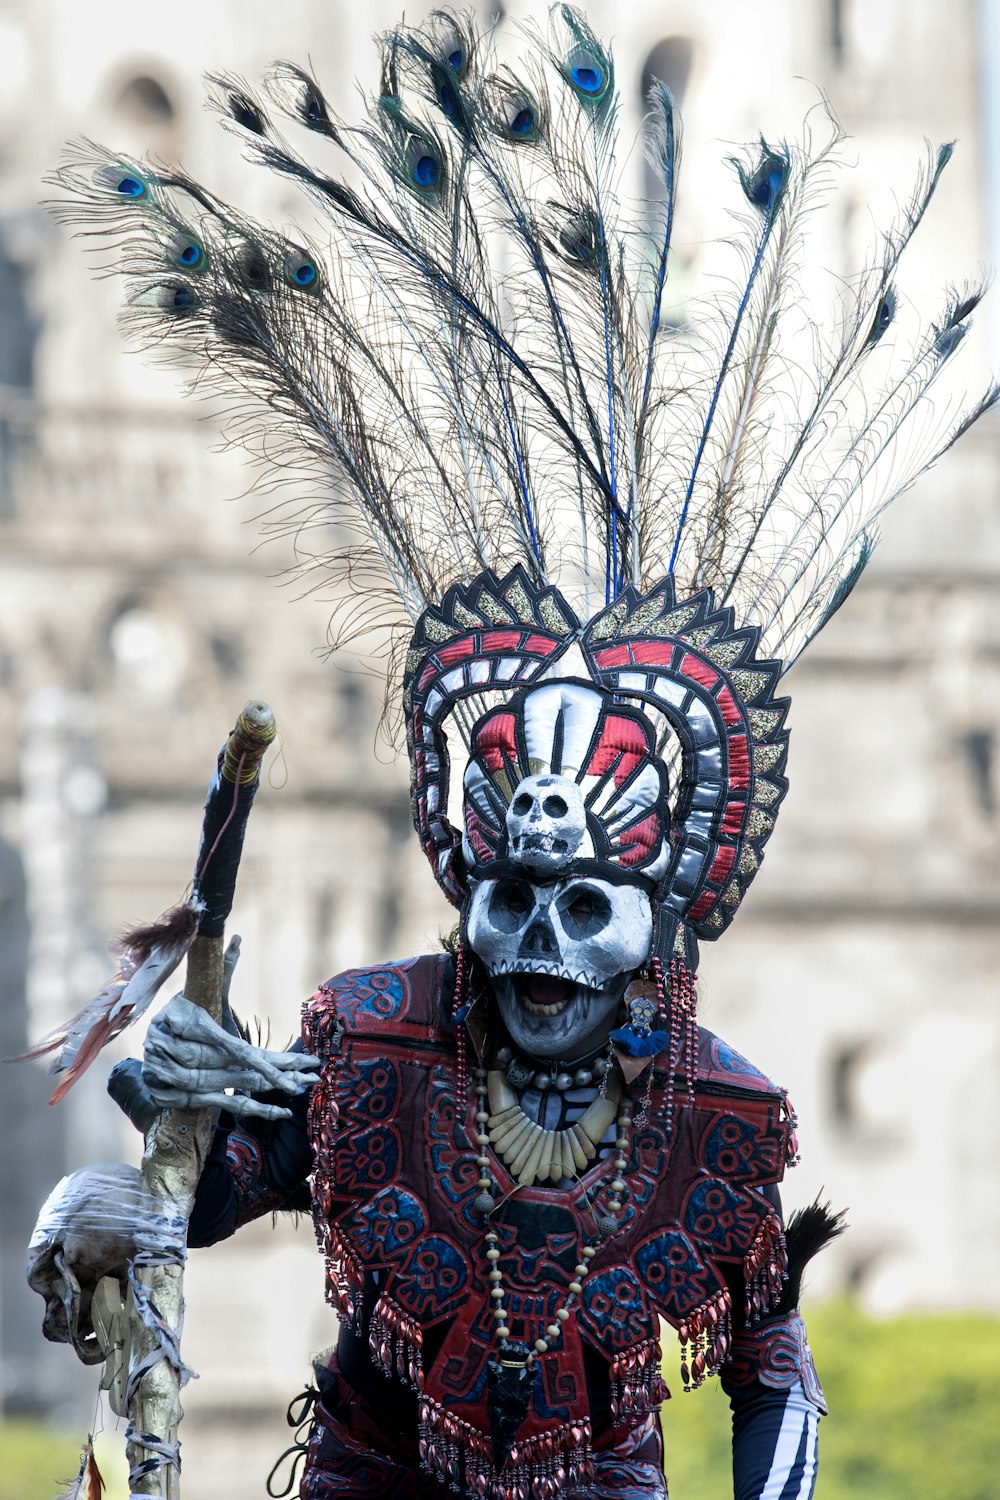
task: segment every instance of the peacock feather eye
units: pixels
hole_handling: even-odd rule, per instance
[[[737,164],[742,187],[749,202],[768,219],[774,214],[782,197],[791,169],[791,159],[786,151],[773,150],[762,138],[761,145],[761,158],[753,171],[749,172]]]
[[[133,170],[118,164],[108,164],[98,169],[93,176],[97,186],[110,191],[118,197],[132,202],[141,201],[149,196],[149,186],[145,179]]]
[[[503,96],[501,106],[501,117],[506,134],[512,139],[520,143],[537,140],[541,132],[540,114],[533,100],[522,92],[510,92]]]
[[[420,191],[426,193],[434,192],[440,187],[442,175],[442,164],[439,156],[426,138],[413,136],[407,146],[406,157],[408,177],[412,184]]]
[[[267,119],[260,107],[247,95],[237,90],[230,90],[227,101],[230,114],[236,124],[252,133],[262,136],[267,135]]]
[[[581,265],[587,265],[594,260],[596,249],[596,239],[595,226],[586,216],[582,215],[568,220],[559,231],[559,243],[566,256],[571,260]]]
[[[897,301],[895,290],[890,286],[886,291],[880,302],[867,337],[867,342],[870,347],[878,342],[883,336],[892,323],[895,316]]]
[[[471,53],[471,49],[466,39],[459,30],[452,25],[445,24],[439,28],[435,26],[431,39],[431,49],[440,66],[445,67],[455,75],[463,83],[468,73]],[[444,17],[440,15],[439,20],[443,21]]]
[[[611,70],[600,55],[586,47],[578,47],[569,54],[562,68],[563,76],[580,98],[586,102],[599,102],[606,96],[611,84]]]
[[[196,304],[197,300],[192,289],[181,284],[171,289],[168,303],[170,310],[181,312],[191,310]]]
[[[169,245],[168,256],[170,262],[186,272],[203,272],[208,266],[208,254],[205,246],[197,237],[188,231],[184,231],[173,237]]]
[[[441,110],[448,118],[455,118],[458,112],[458,97],[453,87],[446,79],[442,79],[438,86],[438,99]]]
[[[288,284],[297,290],[315,292],[320,289],[321,281],[318,265],[300,250],[293,250],[284,259],[284,276]]]
[[[266,256],[256,245],[248,244],[243,247],[238,259],[240,277],[247,288],[253,293],[266,294],[271,290],[272,274]]]

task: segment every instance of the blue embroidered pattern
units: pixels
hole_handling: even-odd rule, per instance
[[[690,1239],[680,1231],[665,1231],[644,1244],[636,1253],[635,1262],[641,1278],[671,1315],[679,1320],[705,1301],[710,1291],[716,1290],[715,1276],[711,1276]]]
[[[331,991],[339,1010],[348,1012],[355,1020],[366,1015],[384,1020],[395,1018],[403,1008],[405,999],[404,978],[397,968],[348,971],[333,983]]]

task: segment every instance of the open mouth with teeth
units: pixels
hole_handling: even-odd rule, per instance
[[[557,1056],[568,1060],[602,1043],[602,1028],[609,1028],[620,998],[620,984],[589,984],[584,981],[598,977],[585,973],[573,976],[560,972],[546,972],[512,965],[504,972],[490,975],[502,1018],[514,1043],[526,1055],[542,1059]]]
[[[509,976],[513,981],[517,1000],[524,1010],[533,1015],[554,1016],[561,1014],[575,997],[581,987],[566,978],[546,974],[522,973]]]

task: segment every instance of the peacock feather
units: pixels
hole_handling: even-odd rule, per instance
[[[799,143],[760,140],[735,158],[731,286],[692,309],[680,330],[664,318],[681,135],[670,91],[656,81],[649,92],[644,148],[660,185],[658,206],[629,209],[621,192],[620,124],[613,58],[576,9],[557,3],[516,69],[465,18],[445,12],[380,37],[380,87],[357,125],[338,118],[311,73],[285,61],[272,67],[259,93],[234,76],[210,79],[211,102],[251,159],[298,185],[322,230],[294,240],[232,207],[184,173],[116,156],[85,140],[72,148],[57,174],[57,213],[103,248],[112,243],[128,287],[123,324],[140,343],[183,361],[195,389],[224,396],[233,433],[277,471],[313,482],[316,498],[271,515],[268,527],[295,531],[301,572],[339,583],[334,639],[379,629],[395,649],[423,610],[455,583],[520,562],[538,585],[557,584],[584,619],[669,572],[681,594],[710,586],[743,624],[761,627],[761,650],[790,664],[848,596],[873,551],[880,514],[999,397],[996,385],[966,408],[940,390],[982,295],[981,287],[949,293],[936,319],[908,338],[898,331],[897,268],[930,203],[952,147],[937,148],[861,274],[846,283],[835,326],[814,327],[809,359],[802,358],[802,273],[811,215],[830,192],[844,137],[825,107],[813,113]],[[309,135],[322,137],[344,161],[339,175],[309,164]]]

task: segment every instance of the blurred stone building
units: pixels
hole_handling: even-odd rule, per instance
[[[257,543],[255,520],[270,504],[200,410],[181,400],[174,376],[123,354],[115,329],[116,285],[91,279],[81,251],[40,210],[41,178],[75,132],[184,163],[223,194],[283,223],[297,212],[288,190],[253,174],[201,105],[201,72],[224,67],[254,79],[273,57],[311,58],[336,107],[356,113],[351,80],[377,85],[369,32],[399,18],[387,0],[364,8],[180,0],[170,14],[113,1],[0,0],[0,715],[0,1052],[9,1056],[70,1012],[107,977],[106,940],[173,903],[189,879],[214,751],[247,696],[270,700],[281,720],[285,752],[255,810],[233,925],[245,938],[236,1006],[269,1024],[276,1045],[295,1032],[300,1001],[337,968],[423,949],[452,923],[409,830],[405,765],[376,741],[381,685],[365,661],[324,659],[326,606],[280,578],[292,555]],[[897,507],[884,545],[847,609],[793,674],[791,790],[761,878],[727,942],[703,954],[703,1019],[789,1088],[800,1112],[803,1165],[787,1180],[786,1204],[805,1203],[822,1185],[854,1225],[814,1280],[817,1291],[852,1286],[876,1311],[918,1306],[1000,1307],[1000,1126],[997,916],[1000,797],[999,429],[987,421]],[[824,89],[857,145],[858,170],[848,173],[816,254],[837,275],[860,264],[876,212],[908,192],[927,137],[961,142],[907,262],[906,288],[932,308],[940,288],[999,258],[996,0],[942,7],[931,0],[682,0],[620,8],[592,0],[588,13],[601,34],[615,36],[619,86],[638,127],[645,80],[663,76],[683,105],[686,141],[675,280],[683,289],[733,202],[730,143],[791,134]],[[246,1459],[245,1482],[260,1490],[263,1458],[283,1446],[279,1407],[305,1383],[308,1355],[334,1339],[310,1226],[253,1226],[229,1246],[194,1256],[189,1278],[188,1357],[203,1379],[189,1390],[185,1446],[190,1500],[229,1491],[235,1440]],[[7,1412],[44,1412],[85,1421],[95,1382],[38,1335],[41,1304],[22,1288],[23,1249],[41,1199],[63,1170],[140,1150],[104,1095],[101,1066],[53,1113],[42,1070],[5,1069],[0,1090],[0,1397]],[[970,385],[1000,364],[995,310]],[[520,4],[502,20],[505,28],[542,7]],[[626,189],[645,190],[638,163]]]

